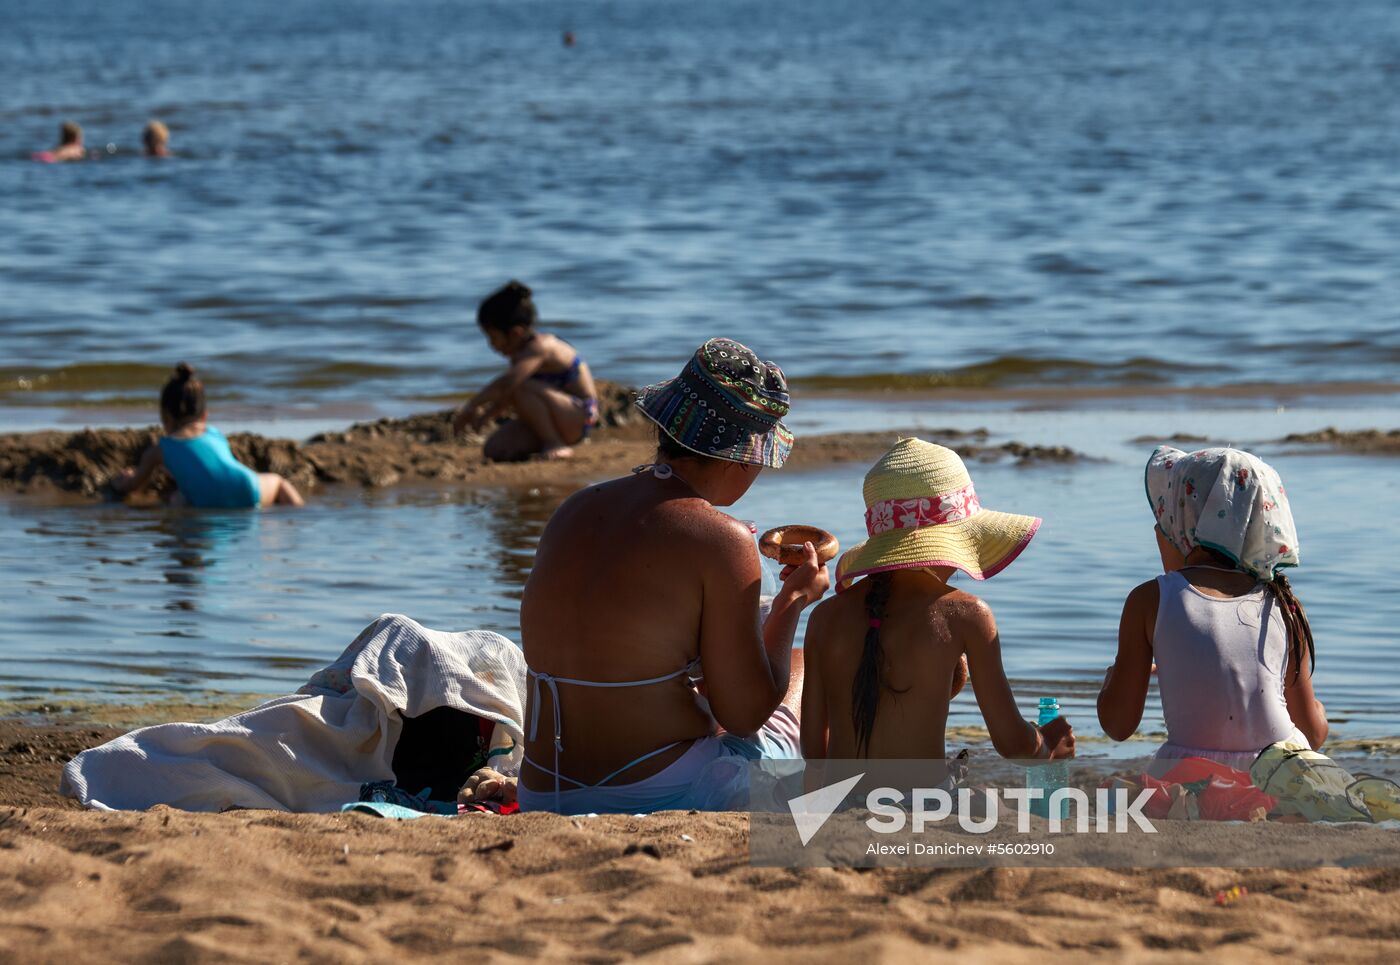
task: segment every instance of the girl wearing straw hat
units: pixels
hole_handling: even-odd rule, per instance
[[[657,459],[626,477],[586,488],[570,497],[551,518],[540,540],[521,606],[521,629],[529,676],[525,758],[517,792],[523,809],[570,813],[636,813],[678,808],[725,809],[743,805],[750,759],[799,757],[797,708],[802,662],[790,652],[798,618],[828,587],[827,575],[809,542],[802,565],[787,567],[767,618],[760,617],[761,564],[749,528],[718,510],[741,498],[765,468],[781,467],[794,441],[780,419],[788,413],[787,384],[780,369],[731,339],[712,339],[699,348],[678,377],[642,390],[636,405],[658,428]]]
[[[1214,448],[1189,453],[1162,445],[1149,457],[1144,484],[1156,522],[1155,533],[1165,573],[1136,587],[1124,603],[1116,661],[1109,669],[1098,700],[1099,720],[1106,734],[1119,741],[1132,736],[1140,722],[1155,664],[1168,739],[1155,756],[1167,760],[1201,756],[1246,772],[1262,748],[1282,740],[1319,748],[1329,734],[1325,710],[1312,691],[1314,643],[1307,616],[1283,571],[1299,564],[1298,537],[1279,474],[1256,456],[1238,449]]]
[[[865,476],[867,540],[843,554],[837,566],[838,595],[814,609],[805,638],[806,677],[802,707],[802,750],[806,759],[937,759],[945,757],[944,734],[950,698],[960,686],[963,656],[995,748],[1007,759],[1060,758],[1074,755],[1074,735],[1063,717],[1040,728],[1022,718],[1002,666],[997,628],[990,608],[981,599],[948,585],[957,569],[980,581],[999,573],[1021,553],[1039,528],[1041,519],[983,509],[961,458],[945,447],[912,438],[899,441]]]

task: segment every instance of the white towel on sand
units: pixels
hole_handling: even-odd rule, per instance
[[[386,614],[367,627],[335,662],[294,695],[278,698],[242,713],[209,724],[171,723],[142,728],[78,755],[65,766],[60,791],[89,807],[107,810],[142,809],[161,803],[192,811],[219,811],[233,807],[309,812],[338,810],[342,804],[357,800],[361,783],[395,779],[390,762],[402,728],[401,715],[415,717],[444,705],[495,721],[514,742],[514,753],[493,759],[494,768],[510,775],[518,771],[523,750],[522,724],[525,704],[525,663],[521,650],[505,637],[487,631],[449,632],[430,630],[405,616]]]

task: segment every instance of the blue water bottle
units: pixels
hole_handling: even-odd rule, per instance
[[[1048,818],[1050,814],[1048,797],[1056,790],[1068,786],[1068,764],[1062,760],[1027,767],[1027,787],[1039,788],[1044,792],[1044,796],[1031,802],[1030,807],[1031,813]],[[1043,726],[1061,715],[1057,697],[1040,697],[1039,702],[1037,726]],[[1069,800],[1062,800],[1058,807],[1061,820],[1068,818]]]

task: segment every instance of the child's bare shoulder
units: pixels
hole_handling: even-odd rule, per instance
[[[809,617],[809,626],[820,626],[826,624],[833,616],[849,607],[853,602],[852,597],[848,594],[837,593],[821,601],[813,608]]]
[[[847,611],[860,604],[853,593],[838,593],[823,600],[812,609],[809,618],[804,645],[810,647],[814,644],[820,646],[822,641],[829,635],[829,629],[834,621],[840,621]]]
[[[543,355],[552,362],[569,363],[577,352],[568,342],[556,335],[549,333],[539,333],[534,340],[533,345],[537,352]]]
[[[954,589],[929,600],[928,606],[931,615],[935,614],[946,620],[955,631],[969,632],[995,633],[995,620],[990,606],[981,598],[961,590]]]

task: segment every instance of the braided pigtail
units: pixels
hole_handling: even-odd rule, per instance
[[[885,659],[880,637],[880,628],[891,587],[891,576],[887,573],[879,573],[866,578],[865,604],[869,623],[866,633],[862,655],[852,686],[852,722],[855,730],[857,750],[868,757],[870,739],[881,694],[884,688],[883,669]]]
[[[1295,681],[1300,677],[1304,648],[1307,653],[1311,673],[1315,666],[1315,642],[1304,608],[1294,593],[1289,581],[1282,571],[1278,570],[1267,585],[1275,598],[1287,628],[1289,659],[1293,667]]]

